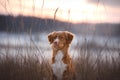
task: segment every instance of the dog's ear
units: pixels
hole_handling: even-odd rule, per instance
[[[72,41],[74,36],[73,33],[66,31],[65,31],[67,43],[70,44]]]
[[[54,37],[55,32],[51,32],[53,33],[49,33],[48,36],[48,41],[51,43],[49,44],[53,43]]]

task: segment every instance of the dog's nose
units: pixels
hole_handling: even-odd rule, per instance
[[[58,42],[56,41],[53,43],[56,45],[58,45]]]

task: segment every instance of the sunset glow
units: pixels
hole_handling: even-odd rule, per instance
[[[8,15],[8,14],[16,16],[21,15],[28,16],[32,16],[42,18],[56,19],[57,20],[69,22],[76,23],[82,22],[95,23],[109,22],[114,23],[119,23],[120,21],[120,12],[119,8],[116,8],[109,6],[101,4],[92,4],[90,3],[86,0],[63,0],[65,1],[59,0],[11,0],[5,1],[7,0],[1,0],[0,3],[0,14],[4,14]],[[55,12],[55,10],[56,11],[56,15]],[[56,10],[57,9],[57,12]]]

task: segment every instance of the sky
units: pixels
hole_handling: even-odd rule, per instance
[[[82,22],[89,23],[120,23],[120,0],[0,0],[0,14],[9,15],[17,16],[21,15],[28,16],[32,16],[40,18],[47,18],[57,20],[68,22],[77,23],[84,23]]]

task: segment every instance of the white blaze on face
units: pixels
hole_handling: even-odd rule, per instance
[[[55,57],[55,63],[51,65],[52,67],[53,72],[57,77],[58,79],[62,79],[63,72],[67,69],[66,68],[67,65],[63,63],[62,58],[63,58],[63,54],[60,50]]]
[[[58,36],[54,41],[55,42],[58,44],[60,40],[59,40]]]

